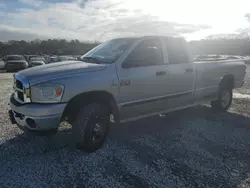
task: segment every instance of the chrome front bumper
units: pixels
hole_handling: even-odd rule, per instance
[[[60,123],[63,112],[67,104],[66,103],[62,104],[27,104],[18,106],[10,102],[11,111],[13,116],[14,117],[9,117],[13,119],[12,123],[17,123],[22,130],[22,126],[24,130],[26,128],[27,128],[31,130],[35,130],[39,131],[54,129],[58,127]],[[29,123],[32,122],[34,123]],[[10,115],[11,116],[11,112]]]

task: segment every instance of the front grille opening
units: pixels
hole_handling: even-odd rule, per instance
[[[20,89],[23,89],[23,85],[21,81],[17,80],[16,81],[16,87]]]
[[[22,120],[26,117],[22,114],[15,111],[14,112],[14,116],[21,119]]]
[[[17,95],[20,100],[23,101],[24,101],[24,97],[22,92],[17,91]]]

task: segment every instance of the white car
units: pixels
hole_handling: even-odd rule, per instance
[[[7,72],[18,71],[25,69],[28,67],[28,64],[24,57],[21,55],[7,55],[5,58],[5,67],[4,67]]]
[[[59,56],[56,58],[56,62],[60,62],[67,61],[74,60],[72,57],[68,56]]]
[[[41,65],[45,65],[45,59],[42,57],[32,57],[31,59],[30,57],[29,66],[29,67],[40,66]]]
[[[5,63],[0,57],[0,70],[3,70],[5,65]]]

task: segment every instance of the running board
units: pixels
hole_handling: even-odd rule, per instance
[[[131,118],[128,118],[120,121],[120,123],[125,123],[140,120],[138,119],[142,119],[148,117],[155,116],[159,114],[167,113],[176,111],[192,107],[197,106],[197,104],[191,104],[193,105],[189,105],[181,107],[170,109],[163,111],[153,113],[140,116]]]

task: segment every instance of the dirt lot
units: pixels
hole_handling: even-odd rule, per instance
[[[70,146],[71,135],[69,131],[63,130],[52,137],[30,137],[24,134],[14,125],[10,124],[7,114],[8,106],[8,99],[12,89],[12,74],[0,73],[0,108],[1,112],[0,121],[0,181],[1,187],[105,187],[165,187],[250,187],[250,151],[250,100],[249,96],[250,92],[250,66],[248,72],[247,82],[243,88],[236,91],[235,99],[229,112],[214,114],[208,106],[200,106],[162,116],[158,116],[131,123],[124,124],[117,127],[113,126],[104,148],[92,154],[72,150]]]

